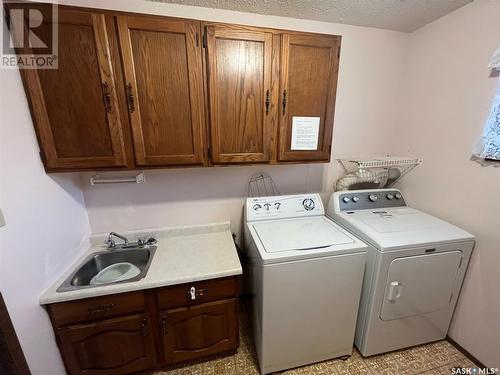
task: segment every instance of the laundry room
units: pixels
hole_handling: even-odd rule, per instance
[[[4,0],[2,22],[0,119],[0,375],[253,374],[500,374],[500,320],[498,211],[500,207],[500,13],[500,0],[309,0],[305,1],[117,0]]]

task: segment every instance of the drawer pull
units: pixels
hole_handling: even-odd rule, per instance
[[[162,317],[161,320],[161,327],[162,335],[165,336],[166,336],[168,332],[167,330],[167,326],[166,317]]]
[[[203,288],[199,289],[196,289],[194,286],[190,288],[188,294],[188,298],[192,301],[196,300],[199,297],[201,297],[207,294],[207,289]]]
[[[114,308],[114,304],[112,303],[108,303],[110,304],[104,304],[93,308],[89,308],[88,311],[89,315],[91,315],[91,316],[96,314],[105,313],[113,309]]]

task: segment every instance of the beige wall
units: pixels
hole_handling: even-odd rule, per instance
[[[56,375],[64,373],[64,368],[59,356],[51,325],[47,314],[38,302],[39,297],[89,245],[87,240],[90,233],[90,229],[82,192],[76,175],[47,175],[40,160],[37,143],[19,71],[0,69],[0,81],[2,86],[0,90],[0,206],[5,217],[6,225],[0,229],[0,288],[32,374],[37,375]]]
[[[333,157],[359,155],[385,154],[392,151],[394,144],[386,141],[384,134],[393,134],[398,124],[396,111],[388,110],[387,103],[392,105],[400,100],[399,94],[403,80],[403,60],[408,34],[383,30],[252,14],[141,1],[106,1],[62,1],[67,4],[113,7],[120,9],[210,20],[342,35],[342,47],[334,132]],[[247,184],[252,174],[262,171],[269,173],[275,180],[281,193],[310,192],[323,192],[325,197],[331,191],[336,170],[333,163],[327,164],[280,166],[266,166],[207,168],[152,171],[146,173],[147,183],[143,185],[128,185],[91,187],[88,183],[88,175],[83,176],[85,198],[93,233],[155,226],[192,224],[230,220],[234,231],[238,232],[241,221],[243,203],[247,193]]]
[[[401,185],[412,204],[464,228],[477,236],[477,243],[450,332],[450,336],[488,366],[500,367],[500,202],[500,169],[492,167],[482,167],[469,159],[473,145],[480,134],[485,123],[498,79],[490,77],[487,64],[496,47],[500,46],[500,0],[478,0],[446,16],[410,35],[405,87],[406,113],[401,119],[400,152],[422,156],[425,162],[407,177]]]

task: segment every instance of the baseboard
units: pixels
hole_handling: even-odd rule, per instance
[[[447,336],[446,339],[448,341],[454,346],[465,356],[470,360],[479,368],[484,368],[488,367],[486,366],[479,360],[454,340],[451,337]]]

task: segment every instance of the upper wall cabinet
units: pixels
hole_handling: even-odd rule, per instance
[[[45,163],[46,169],[72,169],[114,167],[126,167],[126,160],[122,127],[122,120],[118,107],[115,83],[115,73],[112,68],[109,52],[109,47],[104,16],[85,12],[60,9],[58,17],[59,38],[58,57],[58,69],[23,70],[24,82]],[[40,10],[44,13],[44,21],[37,32],[42,36],[48,35],[52,25],[48,8],[41,6]],[[22,27],[13,23],[10,28]],[[31,51],[23,50],[23,54]]]
[[[273,121],[275,106],[271,107],[272,73],[272,34],[261,30],[228,25],[214,25],[206,27],[207,53],[207,64],[209,95],[212,162],[217,163],[234,163],[267,162],[271,161],[271,149],[273,145]]]
[[[180,166],[209,166],[218,164],[326,162],[330,160],[340,46],[340,36],[323,35],[128,13],[58,6],[58,69],[21,70],[46,170],[50,172],[107,169],[129,169]],[[22,2],[22,7],[39,7],[44,16],[42,25],[34,30],[42,39],[48,35],[51,27],[50,5]]]
[[[204,164],[204,112],[202,68],[200,37],[200,22],[194,21],[164,19],[156,17],[143,17],[119,16],[118,23],[122,57],[126,82],[126,93],[131,122],[136,164],[140,166]]]
[[[340,36],[315,35],[298,33],[282,34],[281,43],[280,86],[281,106],[279,113],[279,153],[278,157],[280,161],[328,161],[330,157],[330,150],[332,138],[335,103],[340,47]],[[319,125],[316,149],[310,142],[305,142],[292,148],[292,136],[298,135],[305,130],[299,128],[297,117],[307,117],[319,119]],[[307,131],[309,136],[316,131]]]

